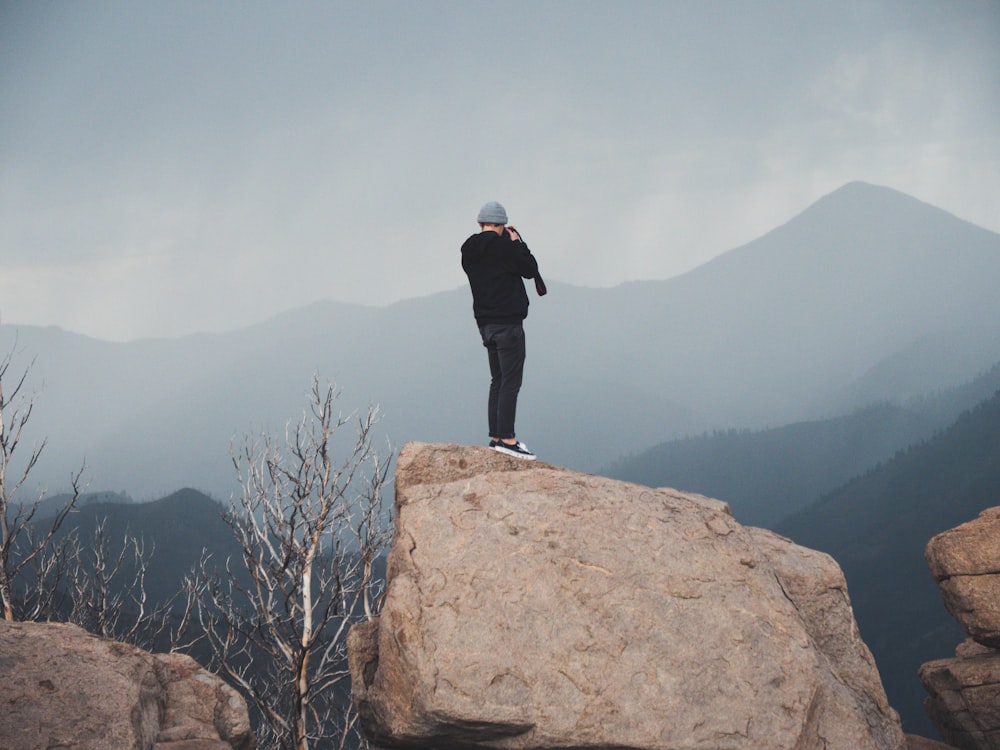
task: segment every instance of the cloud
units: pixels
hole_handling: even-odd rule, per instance
[[[4,319],[47,322],[114,338],[232,328],[320,298],[380,304],[462,285],[456,254],[482,201],[504,201],[552,279],[593,286],[679,274],[772,228],[845,182],[860,179],[897,188],[997,230],[1000,13],[992,3],[880,2],[849,5],[654,2],[629,4],[512,2],[499,7],[447,2],[372,4],[327,3],[296,8],[256,2],[184,6],[168,3],[4,7],[0,31],[0,233]]]
[[[823,114],[831,134],[842,138],[887,140],[896,138],[919,139],[956,136],[956,131],[994,132],[1000,110],[998,88],[1000,79],[1000,51],[986,44],[979,46],[959,45],[947,34],[928,40],[925,34],[909,32],[891,35],[871,49],[841,54],[815,82],[809,97]]]

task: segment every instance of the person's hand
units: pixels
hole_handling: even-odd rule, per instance
[[[520,239],[519,233],[514,226],[508,226],[507,228],[512,240],[516,241]]]

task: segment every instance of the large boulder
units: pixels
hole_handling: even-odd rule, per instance
[[[901,750],[905,745],[898,718],[888,705],[870,654],[858,635],[841,572],[833,560],[768,532],[741,527],[721,502],[693,494],[644,487],[503,456],[483,448],[410,443],[403,448],[397,461],[395,535],[389,561],[387,591],[380,619],[352,629],[348,644],[355,702],[370,740],[384,747],[598,748],[808,750],[824,748]]]
[[[920,678],[929,695],[924,704],[928,713],[948,742],[963,750],[1000,750],[1000,604],[1000,506],[983,511],[978,518],[935,536],[927,545],[925,555],[932,574],[938,583],[946,607],[972,637],[957,648],[955,657],[925,663],[920,670]]]
[[[218,677],[201,668],[192,658],[181,654],[151,654],[133,646],[92,636],[73,624],[13,623],[0,620],[0,747],[4,750],[38,750],[42,748],[73,748],[77,750],[253,750],[255,744],[244,700]]]
[[[927,545],[925,555],[930,571],[938,583],[945,606],[975,641],[987,646],[1000,649],[1000,506],[982,511],[978,518],[936,535]]]

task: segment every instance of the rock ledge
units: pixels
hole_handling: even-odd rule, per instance
[[[767,531],[741,527],[720,501],[674,490],[649,488],[507,457],[482,448],[412,443],[404,446],[397,461],[395,527],[386,598],[380,618],[350,631],[349,650],[354,696],[365,730],[377,746],[405,748],[569,748],[626,747],[638,750],[811,750],[816,747],[897,750],[906,746],[897,715],[889,707],[870,653],[859,637],[841,571],[832,559]]]
[[[133,646],[92,636],[73,624],[13,623],[0,620],[0,746],[5,750],[36,750],[40,748],[73,748],[77,750],[254,750],[255,744],[244,699],[218,677],[200,667],[192,658],[181,654],[151,654]]]

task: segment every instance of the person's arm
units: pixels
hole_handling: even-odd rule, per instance
[[[506,237],[512,241],[510,251],[506,256],[511,263],[511,270],[528,279],[534,279],[538,274],[538,263],[514,226],[507,226],[506,231]]]

